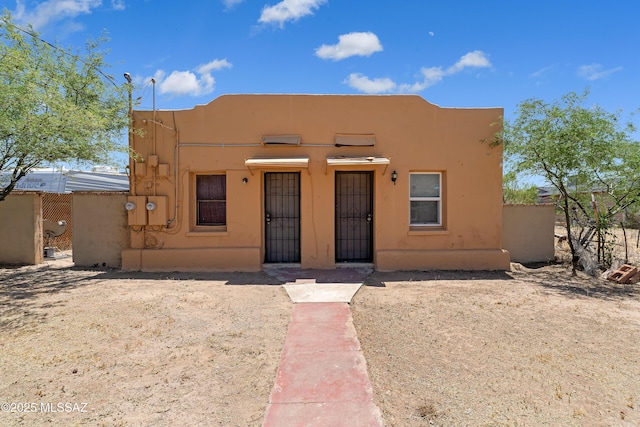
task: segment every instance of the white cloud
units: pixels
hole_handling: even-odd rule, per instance
[[[166,74],[163,70],[157,70],[154,75],[150,78],[146,79],[148,84],[149,82],[150,84],[150,80],[153,79],[157,82],[159,82],[163,80]]]
[[[479,68],[490,67],[491,65],[483,51],[477,50],[476,51],[470,52],[464,55],[451,67],[447,70],[447,74],[454,74],[461,71],[466,68]]]
[[[220,70],[226,68],[231,68],[232,64],[228,62],[226,58],[221,60],[216,59],[206,64],[200,66],[195,70],[201,74],[207,74],[215,70]]]
[[[414,93],[419,92],[442,81],[446,77],[461,72],[468,68],[490,68],[491,64],[485,53],[479,50],[476,50],[463,55],[454,65],[447,68],[446,70],[441,67],[421,68],[422,79],[416,83],[408,85],[406,84],[400,86],[402,92]]]
[[[84,14],[90,14],[92,10],[102,5],[102,0],[49,0],[40,3],[31,11],[27,11],[23,1],[17,1],[17,5],[15,13],[15,19],[20,22],[31,24],[35,29],[39,29],[45,26],[50,22],[54,22],[67,18],[72,18]]]
[[[545,75],[555,67],[556,66],[552,65],[543,68],[532,73],[529,76],[533,78],[541,78]]]
[[[379,78],[371,79],[359,73],[353,73],[344,81],[350,86],[362,92],[371,94],[376,93],[386,93],[395,91],[397,84],[388,78]]]
[[[415,93],[420,92],[431,86],[432,86],[441,81],[447,74],[441,67],[431,67],[429,68],[422,68],[421,73],[423,78],[419,81],[412,84],[404,84],[400,85],[400,92],[405,93]]]
[[[189,71],[174,71],[165,79],[159,83],[159,94],[186,95],[192,95],[196,96],[211,92],[213,88],[211,81],[199,81],[196,75]]]
[[[366,93],[381,93],[394,91],[396,90],[401,93],[415,93],[420,92],[431,86],[435,85],[446,77],[460,72],[468,68],[487,68],[492,66],[486,54],[482,51],[476,50],[463,55],[455,64],[445,69],[438,67],[423,68],[420,70],[421,78],[417,81],[413,83],[409,83],[397,84],[390,79],[386,78],[382,79],[371,79],[358,73],[351,74],[345,82],[353,88]]]
[[[382,51],[383,48],[377,36],[371,32],[353,32],[344,35],[340,35],[338,44],[334,45],[323,45],[316,49],[316,56],[325,59],[330,59],[337,61],[353,56],[369,56],[376,52]]]
[[[307,15],[313,14],[314,10],[327,2],[327,0],[283,0],[272,6],[265,6],[258,21],[261,23],[269,24],[276,23],[282,28],[285,22],[297,20]]]
[[[125,8],[125,1],[123,0],[111,0],[111,4],[113,9],[116,10],[124,10]]]
[[[227,10],[232,8],[244,2],[244,0],[223,0],[223,2]]]
[[[622,67],[618,67],[609,69],[603,69],[603,66],[600,64],[591,64],[589,65],[583,65],[579,67],[577,72],[578,76],[587,80],[591,81],[596,80],[607,77],[610,75],[623,69]]]
[[[193,71],[174,71],[165,77],[166,73],[162,70],[158,70],[153,77],[158,85],[159,93],[177,96],[200,96],[209,94],[213,92],[215,88],[215,78],[210,74],[214,71],[232,67],[232,64],[225,59],[216,59],[208,63],[199,66]]]
[[[36,31],[41,29],[50,23],[60,21],[66,19],[72,19],[82,15],[91,14],[94,9],[102,6],[103,0],[47,0],[39,3],[31,10],[27,10],[24,0],[17,0],[14,15],[17,22],[31,24]],[[71,21],[64,25],[67,32],[84,30],[83,25]],[[125,0],[111,0],[110,2],[112,10],[125,10]]]

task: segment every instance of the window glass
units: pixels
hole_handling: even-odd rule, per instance
[[[439,215],[439,202],[435,201],[411,201],[411,224],[440,224]]]
[[[440,174],[430,174],[422,173],[420,174],[411,174],[410,177],[411,182],[410,197],[440,197]]]
[[[411,173],[409,178],[410,182],[410,225],[415,226],[438,226],[442,225],[441,213],[442,209],[441,184],[441,173]]]
[[[226,225],[226,175],[196,175],[197,220],[195,224],[200,225],[215,226]]]

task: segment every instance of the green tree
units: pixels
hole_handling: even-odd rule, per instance
[[[538,189],[536,185],[532,184],[524,185],[518,182],[516,175],[513,173],[506,173],[503,177],[503,204],[534,204],[538,202]]]
[[[610,227],[613,216],[622,209],[639,202],[640,168],[640,145],[632,140],[631,136],[635,129],[631,123],[623,124],[619,112],[610,113],[598,106],[584,107],[588,97],[588,90],[582,95],[568,93],[558,101],[550,103],[537,99],[529,99],[519,104],[516,118],[511,121],[505,121],[502,134],[496,137],[495,143],[503,142],[506,161],[511,173],[520,176],[542,176],[558,191],[557,203],[564,215],[574,274],[593,232],[598,236],[598,256],[604,246],[603,231]],[[594,193],[607,196],[597,211],[593,209],[590,196]]]
[[[106,163],[114,151],[123,149],[119,141],[128,125],[128,83],[119,86],[103,71],[109,67],[105,60],[105,52],[100,49],[105,40],[88,41],[83,52],[60,48],[41,39],[31,28],[23,29],[15,25],[6,9],[0,19],[0,106],[0,173],[6,177],[0,185],[0,202],[14,189],[18,181],[34,168],[56,162],[95,163]]]

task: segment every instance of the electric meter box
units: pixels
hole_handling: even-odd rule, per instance
[[[167,226],[168,208],[168,196],[147,196],[147,204],[153,204],[156,206],[151,210],[147,210],[148,220],[148,225],[155,226]]]
[[[133,208],[127,210],[128,220],[128,224],[131,226],[142,226],[147,224],[147,212],[145,206],[147,202],[147,196],[128,196],[127,201],[129,203],[133,203]]]

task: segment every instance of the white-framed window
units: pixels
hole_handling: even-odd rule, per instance
[[[410,226],[442,226],[442,173],[436,172],[413,172],[409,174],[410,188]]]
[[[222,174],[215,174],[213,175],[196,175],[196,226],[226,226],[226,175]]]

